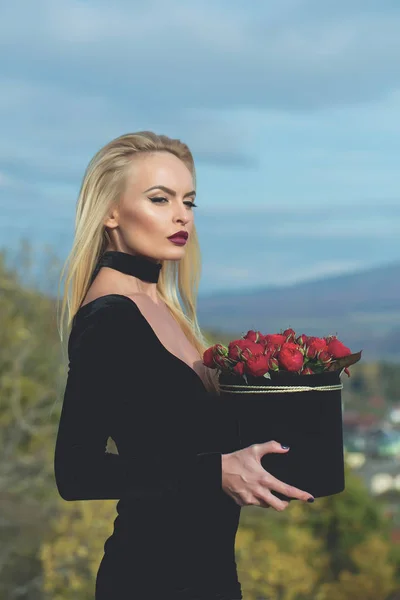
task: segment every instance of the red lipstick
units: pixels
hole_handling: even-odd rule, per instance
[[[183,245],[187,243],[188,234],[185,230],[181,230],[176,233],[168,237],[172,242],[179,245]]]

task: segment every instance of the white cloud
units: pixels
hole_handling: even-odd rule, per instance
[[[361,260],[350,260],[334,261],[325,260],[319,261],[317,260],[312,264],[301,267],[297,266],[296,268],[287,269],[285,272],[276,274],[275,284],[277,285],[282,284],[287,285],[305,281],[309,281],[328,277],[334,275],[338,275],[347,273],[351,273],[355,271],[360,270],[365,267],[365,263]]]
[[[325,278],[331,276],[355,272],[369,265],[361,260],[315,260],[310,264],[302,265],[294,261],[280,261],[274,264],[272,255],[263,267],[259,256],[255,254],[252,259],[252,264],[248,267],[228,267],[223,263],[207,265],[206,274],[208,286],[219,289],[228,288],[237,290],[245,288],[258,287],[265,285],[277,286],[288,285]]]
[[[205,107],[213,109],[247,106],[264,108],[311,109],[376,99],[399,87],[400,81],[400,13],[393,4],[374,11],[352,10],[352,3],[339,5],[333,13],[329,6],[322,10],[307,2],[298,3],[291,14],[285,1],[279,13],[257,5],[245,12],[235,3],[218,2],[195,4],[148,2],[142,4],[117,0],[113,3],[39,0],[32,4],[29,0],[9,4],[4,11],[0,31],[1,46],[10,71],[44,81],[50,72],[55,82],[62,87],[78,86],[94,93],[111,94],[118,89],[131,101],[138,97],[154,110],[161,98],[168,107]]]
[[[34,165],[51,179],[61,177],[64,168],[67,183],[82,173],[82,166],[99,146],[122,133],[148,128],[186,139],[198,160],[245,168],[258,165],[257,146],[263,133],[303,132],[305,136],[329,126],[332,115],[338,131],[348,129],[350,102],[358,106],[351,115],[353,131],[379,127],[380,119],[388,132],[391,122],[396,128],[400,88],[400,12],[393,5],[366,11],[356,0],[323,7],[315,1],[282,0],[279,6],[258,2],[250,9],[237,2],[204,2],[200,4],[166,3],[160,0],[143,3],[118,0],[111,4],[105,1],[57,0],[22,1],[5,3],[0,24],[0,52],[3,76],[1,81],[0,110],[3,144],[0,148],[0,157]],[[331,167],[315,171],[315,178],[327,179]],[[375,109],[367,104],[380,98],[390,99]],[[361,175],[365,170],[365,160],[375,160],[371,152],[361,165]],[[320,160],[324,149],[314,148]],[[340,111],[347,105],[341,125]],[[353,154],[348,161],[362,161]],[[311,161],[311,148],[305,154]],[[342,175],[334,170],[332,178]],[[34,149],[28,145],[34,139]]]

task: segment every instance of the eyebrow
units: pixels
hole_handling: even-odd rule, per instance
[[[165,186],[161,185],[157,185],[151,187],[146,190],[145,189],[145,193],[151,191],[149,190],[158,189],[162,190],[165,192],[173,196],[177,195],[175,191]],[[186,193],[183,197],[185,198],[189,196],[195,196],[196,194],[195,190],[191,190],[193,191]]]

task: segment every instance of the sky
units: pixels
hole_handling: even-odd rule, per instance
[[[287,284],[356,271],[400,260],[400,208],[399,183],[400,129],[400,3],[396,0],[281,0],[277,2],[224,0],[200,1],[72,0],[7,0],[0,10],[0,247],[15,250],[23,237],[39,250],[46,244],[64,261],[72,245],[76,201],[84,171],[91,157],[106,143],[124,133],[150,130],[184,140],[193,152],[197,171],[196,226],[200,241],[203,265],[200,293]]]

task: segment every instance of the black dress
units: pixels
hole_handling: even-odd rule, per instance
[[[68,343],[69,369],[55,448],[54,466],[57,490],[66,501],[119,499],[113,533],[106,541],[95,584],[95,600],[234,600],[243,598],[235,561],[235,538],[239,522],[240,508],[221,488],[221,454],[231,452],[239,448],[235,418],[216,395],[209,393],[200,377],[191,367],[166,349],[133,300],[121,294],[107,294],[80,307],[75,316]],[[97,264],[93,278],[103,264],[149,281],[157,281],[160,265],[145,258],[118,252],[106,252]],[[115,441],[119,454],[105,452],[108,436]]]

